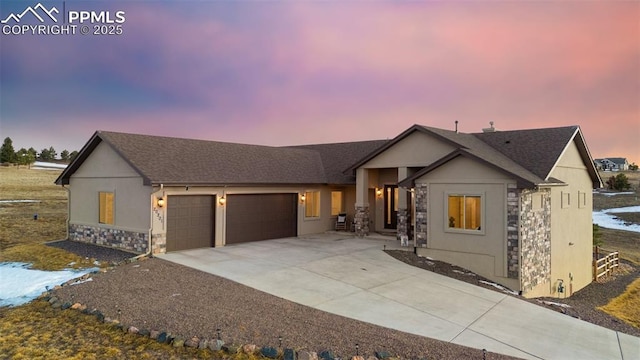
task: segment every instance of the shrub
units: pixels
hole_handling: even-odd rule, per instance
[[[611,176],[606,182],[607,188],[611,190],[619,190],[617,191],[625,190],[629,189],[631,185],[630,184],[628,179],[626,175],[622,173],[619,174],[615,176]]]

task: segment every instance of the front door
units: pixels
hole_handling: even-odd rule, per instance
[[[398,198],[398,187],[395,185],[384,185],[384,229],[396,229],[397,227]]]

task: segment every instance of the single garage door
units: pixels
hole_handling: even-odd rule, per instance
[[[167,235],[166,251],[174,251],[206,247],[210,247],[213,245],[214,223],[214,196],[204,195],[183,195],[178,196],[169,196],[167,202]]]
[[[227,196],[226,209],[226,244],[264,240],[297,236],[297,194],[277,193],[279,194],[236,194]]]

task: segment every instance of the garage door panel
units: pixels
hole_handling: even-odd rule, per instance
[[[227,244],[296,236],[297,232],[297,194],[237,194],[229,195],[227,200],[226,231],[226,240]]]
[[[167,206],[167,251],[173,251],[191,249],[196,248],[209,247],[213,245],[214,223],[214,196],[204,195],[177,195],[168,197]]]

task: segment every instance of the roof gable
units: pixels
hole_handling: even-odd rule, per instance
[[[355,170],[391,148],[395,145],[408,137],[412,134],[418,131],[431,135],[442,141],[455,147],[460,145],[443,136],[437,132],[428,131],[429,128],[415,124],[403,132],[374,151],[364,156],[358,161],[352,164],[347,168],[345,168],[344,173],[346,174],[350,173],[353,174]]]
[[[601,181],[597,172],[578,126],[512,131],[503,131],[469,134],[418,125],[414,125],[384,146],[352,166],[348,171],[353,171],[399,142],[415,131],[421,131],[431,135],[454,146],[456,150],[429,165],[409,178],[414,180],[455,158],[459,156],[465,156],[485,164],[513,177],[518,183],[520,187],[532,187],[537,185],[562,183],[557,179],[550,178],[550,174],[569,145],[573,142],[577,145],[582,159],[586,166],[595,188],[601,186]],[[402,181],[406,185],[411,182]]]

